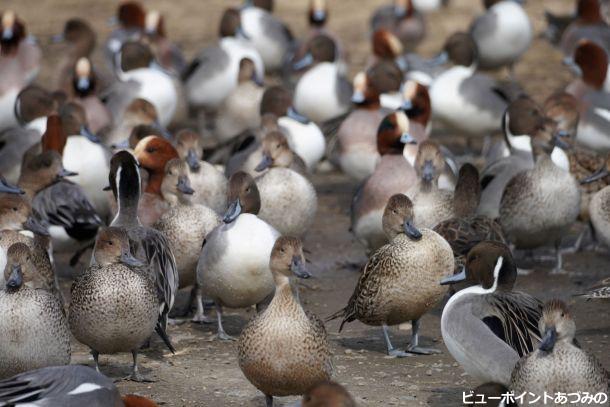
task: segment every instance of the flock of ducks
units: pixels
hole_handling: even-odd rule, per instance
[[[370,22],[372,52],[363,69],[348,81],[349,56],[339,36],[327,28],[328,10],[325,0],[312,0],[308,11],[309,33],[299,40],[273,12],[273,0],[252,0],[221,15],[217,39],[188,62],[166,33],[162,14],[131,0],[119,3],[114,30],[103,46],[105,64],[92,63],[98,37],[86,20],[71,18],[53,40],[61,50],[53,83],[34,83],[41,66],[41,49],[17,13],[5,9],[0,16],[0,264],[3,274],[0,307],[0,406],[155,406],[154,401],[120,392],[99,370],[99,355],[129,352],[134,358],[129,380],[150,381],[139,371],[138,354],[156,332],[170,352],[175,352],[167,324],[194,311],[193,322],[212,323],[208,308],[215,307],[218,340],[237,340],[237,361],[245,377],[264,394],[269,407],[277,396],[303,395],[302,406],[355,406],[354,398],[335,381],[331,347],[323,320],[302,307],[296,279],[310,278],[303,243],[319,206],[311,174],[338,169],[358,185],[350,207],[352,233],[369,256],[346,306],[326,319],[342,318],[341,327],[351,321],[382,327],[388,355],[398,358],[441,353],[421,343],[420,319],[450,294],[442,312],[440,332],[450,354],[488,397],[503,392],[608,392],[608,375],[603,366],[575,340],[576,324],[565,302],[555,299],[546,303],[514,288],[519,273],[515,249],[531,252],[550,245],[557,255],[553,273],[564,273],[562,254],[610,245],[610,140],[609,17],[601,0],[577,0],[573,17],[547,14],[549,35],[574,73],[573,81],[538,104],[515,81],[514,67],[533,42],[534,32],[528,15],[517,0],[484,0],[485,10],[465,31],[450,35],[436,57],[426,59],[414,53],[426,34],[426,13],[448,6],[439,0],[398,0],[375,11]],[[235,339],[223,329],[223,308],[253,308],[258,312]],[[60,290],[56,270],[59,253],[70,255],[70,265],[87,264],[73,279],[69,297]],[[432,126],[467,141],[466,154],[456,155],[431,135]],[[71,364],[71,335],[90,349],[96,369]],[[391,343],[388,327],[411,322],[411,342],[403,349]],[[608,278],[583,295],[588,299],[610,299]],[[574,247],[566,248],[563,237],[577,221],[585,225]],[[191,295],[185,309],[175,307],[177,290],[190,287]],[[508,70],[509,83],[501,83],[481,69]],[[91,261],[80,259],[92,248]]]

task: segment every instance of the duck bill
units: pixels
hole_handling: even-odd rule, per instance
[[[21,287],[23,283],[23,277],[22,270],[20,265],[13,265],[11,268],[11,272],[9,277],[7,281],[6,282],[6,287],[13,290],[17,289]]]
[[[56,34],[51,37],[51,43],[60,43],[64,42],[65,38],[64,34],[62,33],[58,34]]]
[[[297,71],[304,69],[308,67],[313,64],[314,61],[313,56],[311,53],[307,53],[304,57],[297,61],[293,63],[293,69]]]
[[[603,167],[594,173],[580,181],[581,184],[589,184],[604,178],[609,175],[610,175],[610,173],[607,168]]]
[[[466,280],[466,270],[464,266],[462,266],[460,272],[451,276],[447,277],[442,280],[441,279],[440,285],[447,285],[459,283]]]
[[[246,40],[250,40],[251,38],[244,30],[242,26],[239,26],[236,31],[236,36],[239,37],[240,37]]]
[[[81,126],[80,130],[80,134],[85,137],[90,141],[94,143],[99,144],[101,143],[101,139],[91,131],[88,127],[89,126]]]
[[[24,229],[32,232],[35,234],[43,236],[50,236],[48,229],[39,220],[34,217],[30,215],[23,224]]]
[[[560,131],[553,134],[553,138],[552,139],[553,145],[562,149],[566,150],[571,148],[570,144],[569,144],[564,140],[570,135],[566,132],[564,131]]]
[[[194,149],[190,148],[187,153],[186,157],[186,161],[189,167],[192,171],[198,171],[200,168],[199,158],[197,154]]]
[[[126,252],[121,255],[121,262],[129,266],[134,267],[141,267],[145,265],[145,263],[138,259],[134,257],[131,253],[127,252]]]
[[[551,352],[553,349],[557,340],[557,333],[555,329],[556,328],[548,328],[545,332],[540,344],[539,347],[540,350],[546,352]]]
[[[428,63],[432,66],[438,66],[443,65],[448,62],[449,58],[449,56],[447,52],[446,51],[442,51],[434,57],[432,59],[428,60]]]
[[[260,87],[264,87],[264,79],[259,76],[255,71],[252,75],[251,79],[256,85]]]
[[[5,41],[9,41],[13,38],[14,32],[12,27],[5,27],[2,32],[2,40]]]
[[[76,82],[76,87],[79,92],[84,93],[85,93],[90,90],[91,84],[91,80],[87,77],[79,77]]]
[[[405,112],[405,113],[409,111],[413,108],[413,104],[411,100],[405,99],[402,103],[400,109]]]
[[[160,132],[163,138],[164,138],[171,141],[173,138],[172,134],[157,120],[155,120],[152,124],[152,126]]]
[[[295,108],[291,106],[291,107],[288,108],[287,112],[287,116],[292,119],[297,121],[303,124],[307,124],[309,123],[309,119],[305,116],[299,113]]]
[[[0,177],[0,193],[20,194],[24,194],[24,191],[17,186],[15,186],[7,182],[4,178]]]
[[[306,267],[300,256],[295,256],[292,261],[291,264],[291,272],[296,276],[299,278],[306,279],[310,278],[311,276]]]
[[[189,178],[186,176],[180,176],[178,180],[177,187],[178,190],[184,194],[188,195],[192,195],[196,191],[191,187]]]
[[[411,220],[406,220],[403,225],[403,229],[406,235],[412,239],[417,240],[421,239],[422,235],[420,231],[416,228]]]
[[[64,168],[62,168],[59,172],[57,176],[57,178],[61,179],[67,177],[76,176],[79,174],[76,172],[67,170]]]
[[[321,9],[316,9],[312,11],[311,17],[313,22],[317,24],[323,24],[326,20],[326,11]]]
[[[578,65],[572,57],[567,57],[562,60],[563,64],[567,66],[574,75],[578,77],[582,77],[583,72],[579,65]]]
[[[235,201],[231,202],[227,210],[224,215],[223,220],[223,222],[227,224],[231,223],[237,219],[237,218],[240,214],[242,210],[242,207],[238,198]]]
[[[255,171],[260,172],[261,172],[268,168],[273,164],[273,160],[272,159],[269,155],[265,154],[264,153],[261,162],[255,167]]]
[[[363,104],[364,103],[366,99],[364,94],[363,92],[359,90],[355,90],[351,98],[351,102],[357,105]]]
[[[431,161],[425,161],[423,168],[422,175],[422,179],[427,182],[431,182],[434,178],[434,167]]]
[[[409,133],[408,132],[404,132],[401,136],[400,138],[400,142],[403,144],[417,144],[417,140]]]
[[[122,149],[126,149],[130,147],[128,138],[124,140],[113,144],[110,147],[116,150]]]

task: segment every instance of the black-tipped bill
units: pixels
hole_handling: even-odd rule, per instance
[[[46,236],[51,236],[47,228],[42,222],[33,216],[30,215],[23,224],[24,229],[32,232],[39,235]]]
[[[440,281],[440,285],[444,285],[455,284],[466,280],[467,276],[466,275],[466,270],[464,266],[462,266],[460,272],[451,276],[445,278]]]
[[[191,187],[189,178],[186,176],[181,176],[178,178],[177,189],[184,194],[190,195],[194,194],[195,190]]]
[[[229,204],[229,206],[223,217],[223,222],[228,224],[236,220],[237,218],[240,214],[242,209],[239,199],[237,199]]]
[[[0,177],[0,193],[22,194],[24,194],[24,191],[20,188],[7,182],[3,177]]]
[[[272,158],[268,155],[264,153],[261,162],[256,166],[255,171],[259,172],[263,171],[271,166],[273,162]]]
[[[432,161],[428,160],[426,160],[423,167],[422,174],[422,179],[427,182],[431,182],[434,178],[434,174],[435,172],[434,167]]]
[[[539,350],[546,352],[551,352],[553,349],[555,345],[557,338],[557,333],[555,329],[556,328],[547,328],[539,346]]]
[[[94,143],[99,144],[102,142],[100,138],[91,131],[88,127],[89,126],[81,126],[80,130],[80,134],[85,137],[90,141]]]
[[[295,62],[294,61],[293,68],[294,70],[298,71],[308,67],[309,66],[313,64],[314,60],[313,56],[311,53],[307,53],[306,55],[299,60]]]
[[[288,108],[287,112],[287,116],[292,119],[297,121],[303,124],[308,124],[310,121],[307,117],[299,113],[295,108],[291,106],[291,107]]]
[[[59,171],[58,176],[58,178],[62,178],[67,177],[76,176],[79,174],[76,172],[67,170],[64,168],[63,168]]]
[[[11,272],[9,277],[6,283],[6,287],[9,289],[13,290],[17,289],[21,287],[23,283],[23,277],[22,270],[20,265],[13,265],[11,268]]]
[[[141,267],[145,265],[145,263],[138,259],[134,257],[131,253],[127,252],[124,252],[121,256],[121,262],[129,266],[134,267]]]
[[[421,239],[422,235],[420,231],[416,228],[411,220],[408,220],[404,222],[403,227],[405,234],[412,239],[417,240]]]
[[[409,133],[408,132],[404,132],[401,136],[400,141],[401,143],[406,144],[417,144],[417,140]]]
[[[197,154],[194,149],[190,148],[188,151],[185,159],[189,167],[192,171],[197,171],[200,169],[200,165],[199,158]]]
[[[439,66],[444,64],[448,62],[449,58],[449,56],[447,52],[446,51],[442,51],[434,57],[432,59],[428,60],[428,63],[432,66]]]
[[[610,173],[606,167],[604,166],[589,176],[585,178],[580,181],[581,184],[588,184],[599,180],[602,179],[607,176],[610,175]]]
[[[291,272],[296,276],[299,278],[306,279],[311,277],[311,275],[308,271],[305,265],[300,256],[294,256],[291,263]]]

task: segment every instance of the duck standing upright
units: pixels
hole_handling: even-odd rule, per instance
[[[265,394],[267,407],[273,407],[273,396],[301,395],[319,382],[329,380],[333,372],[330,345],[323,322],[316,316],[303,308],[290,287],[290,278],[293,274],[301,279],[311,277],[305,266],[302,243],[294,237],[281,236],[275,243],[271,252],[269,264],[275,284],[275,293],[271,302],[267,308],[248,323],[243,330],[238,342],[238,359],[239,365],[246,378]]]

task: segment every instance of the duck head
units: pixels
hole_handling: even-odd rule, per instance
[[[50,92],[37,85],[29,85],[21,90],[17,96],[15,103],[15,115],[20,123],[20,124],[25,125],[36,119],[49,116],[58,110],[58,105],[57,101]]]
[[[476,66],[478,59],[478,52],[476,44],[469,33],[462,32],[458,32],[451,35],[446,41],[442,52],[433,59],[432,64],[442,64],[449,60],[454,64],[469,67]]]
[[[106,227],[100,229],[97,236],[93,252],[94,259],[98,265],[103,266],[121,263],[131,267],[140,267],[145,264],[137,259],[131,254],[129,240],[128,236],[124,229],[116,227]]]
[[[381,122],[378,128],[377,135],[377,148],[380,155],[393,154],[401,155],[406,146],[412,146],[413,149],[416,149],[417,141],[409,131],[409,121],[403,111],[397,111],[386,116]]]
[[[240,83],[249,82],[251,81],[260,87],[264,86],[264,79],[258,76],[254,62],[248,58],[242,58],[239,63],[238,82]]]
[[[279,131],[272,131],[267,133],[262,143],[262,159],[255,169],[258,173],[272,167],[280,167],[289,168],[294,159],[294,153],[291,149],[285,136]]]
[[[13,231],[28,230],[39,235],[48,236],[49,233],[47,229],[37,218],[33,216],[31,206],[27,198],[21,195],[1,193],[0,196],[0,230],[15,230]]]
[[[331,381],[326,381],[317,384],[308,390],[303,396],[301,403],[301,407],[356,407],[356,404],[352,397],[346,389],[338,383]]]
[[[272,249],[270,259],[269,265],[277,285],[280,286],[284,284],[288,284],[289,278],[293,275],[299,278],[307,279],[311,276],[306,267],[306,263],[303,251],[302,242],[297,237],[281,236],[276,241]]]
[[[26,37],[26,31],[23,22],[18,19],[15,13],[11,10],[5,10],[0,16],[1,33],[0,34],[0,55],[6,56],[16,55],[20,42]]]
[[[543,126],[537,130],[530,140],[532,149],[532,154],[535,160],[542,157],[551,155],[555,147],[557,147],[565,150],[571,148],[571,145],[565,140],[569,138],[566,132],[558,131],[556,123],[552,120],[547,118],[543,121]]]
[[[201,169],[200,161],[202,153],[202,149],[200,145],[200,139],[199,134],[192,130],[188,129],[183,129],[176,136],[176,149],[180,157],[185,160],[192,172],[197,172]]]
[[[61,156],[56,150],[48,150],[26,159],[23,165],[19,180],[19,186],[25,191],[27,196],[31,198],[39,191],[63,178],[78,175],[77,173],[66,170],[63,166]]]
[[[506,142],[510,149],[514,148],[514,137],[526,135],[530,137],[543,127],[545,118],[539,106],[530,98],[526,96],[521,96],[509,104],[503,116],[502,125]]]
[[[542,339],[539,345],[540,351],[547,353],[552,352],[557,342],[563,342],[573,343],[576,329],[575,323],[566,304],[560,300],[554,299],[549,301],[544,305],[541,318],[539,322],[539,328]]]
[[[576,14],[579,21],[584,24],[592,24],[603,23],[603,19],[601,11],[601,5],[599,0],[578,0],[576,8]]]
[[[296,109],[292,106],[293,100],[293,96],[290,90],[283,86],[278,85],[267,88],[263,94],[260,106],[260,113],[262,118],[271,117],[268,115],[273,115],[276,119],[282,117],[286,116],[303,124],[311,123],[309,119],[296,111]]]
[[[101,143],[101,139],[89,129],[85,110],[80,104],[73,102],[68,102],[61,107],[60,114],[62,126],[62,130],[66,138],[73,135],[80,135],[87,138],[90,141],[97,144]]]
[[[573,71],[576,76],[579,76],[584,83],[594,89],[599,90],[603,88],[607,73],[608,65],[608,56],[603,48],[591,40],[581,40],[576,48],[574,52],[573,58],[565,58],[564,63]]]
[[[117,10],[117,14],[116,18],[122,28],[130,30],[140,30],[144,29],[145,25],[146,12],[143,7],[139,2],[135,1],[125,1],[119,6]]]
[[[309,13],[309,20],[310,26],[319,28],[325,26],[328,16],[328,12],[327,5],[325,0],[311,0],[310,4]]]
[[[397,37],[389,31],[385,29],[379,29],[373,34],[372,41],[372,50],[374,55],[383,60],[394,60],[405,52],[404,51],[403,45]]]
[[[606,177],[610,176],[610,152],[607,156],[606,160],[604,165],[588,177],[580,181],[582,184],[586,184],[594,182],[602,179]]]
[[[240,37],[246,39],[250,38],[244,31],[242,26],[240,13],[238,9],[232,8],[227,8],[221,18],[219,29],[219,34],[221,38],[228,37]]]
[[[454,275],[444,279],[439,283],[442,285],[452,284],[467,281],[476,285],[480,285],[485,289],[494,291],[498,289],[510,291],[514,285],[517,275],[517,269],[512,255],[508,246],[503,243],[494,241],[483,241],[474,246],[467,254],[465,264],[460,273]]]
[[[147,36],[152,37],[166,37],[165,28],[163,17],[158,10],[150,10],[146,12],[145,21],[145,25],[144,30]]]
[[[403,73],[397,63],[392,60],[383,59],[376,62],[366,71],[366,75],[370,84],[379,94],[396,92],[399,91],[403,80]]]
[[[41,275],[38,271],[32,259],[32,254],[30,249],[26,244],[19,242],[11,245],[7,251],[7,261],[4,271],[5,286],[7,292],[17,292],[21,287],[26,286],[30,288],[45,288],[48,286]]]
[[[420,123],[424,128],[427,126],[431,116],[431,102],[427,87],[416,81],[409,78],[402,86],[402,94],[403,102],[400,109],[404,111],[410,121]]]
[[[575,137],[579,119],[578,102],[574,96],[564,91],[560,91],[549,96],[544,103],[543,108],[545,116],[556,123],[558,131],[564,131],[571,141]]]
[[[356,106],[371,108],[375,109],[379,107],[379,90],[373,85],[371,80],[367,73],[363,72],[359,72],[353,79],[353,91],[351,100]]]
[[[170,142],[159,136],[148,136],[141,140],[136,146],[134,153],[141,167],[147,170],[150,176],[146,188],[145,192],[161,195],[161,186],[165,172],[165,168],[168,161],[179,157],[177,152]]]
[[[86,57],[80,57],[77,61],[74,67],[72,85],[75,93],[80,97],[85,97],[95,93],[96,78],[93,72],[90,60]]]
[[[479,172],[471,163],[465,163],[460,168],[454,194],[454,211],[456,216],[461,217],[469,216],[475,213],[479,203],[481,193],[481,189],[479,181]]]
[[[141,178],[139,170],[139,164],[134,156],[125,149],[114,154],[110,161],[109,184],[115,198],[116,199],[124,202],[124,204],[129,204],[137,209],[138,201],[140,197],[141,189]]]
[[[77,18],[72,18],[67,21],[61,34],[55,35],[52,39],[53,42],[65,42],[69,47],[69,53],[76,57],[88,57],[93,51],[96,44],[96,34],[89,24],[85,20]]]
[[[382,223],[384,232],[391,242],[394,238],[398,235],[403,233],[412,240],[419,240],[422,236],[421,232],[414,226],[414,213],[412,201],[406,195],[400,194],[396,194],[389,198],[382,217]]]
[[[119,53],[117,53],[116,60],[116,69],[125,72],[141,68],[149,68],[155,59],[153,52],[149,46],[140,41],[126,41],[122,46]]]
[[[429,140],[425,140],[419,144],[418,152],[415,161],[415,169],[421,181],[425,185],[436,185],[445,164],[444,158],[440,149],[436,142]]]
[[[190,196],[194,194],[194,190],[191,186],[190,180],[188,174],[188,166],[186,162],[179,158],[171,159],[166,165],[165,170],[165,175],[162,182],[161,189],[161,193],[164,199],[172,206],[176,205],[179,202],[186,203],[190,202]]]
[[[332,38],[324,34],[318,34],[309,42],[308,51],[303,58],[293,63],[293,68],[298,71],[306,68],[317,63],[326,62],[332,62],[336,61],[337,51],[336,45]]]
[[[246,213],[257,214],[260,210],[261,204],[259,191],[253,178],[248,174],[239,170],[229,178],[227,196],[228,208],[223,217],[223,222],[228,224],[236,220],[241,213]]]

